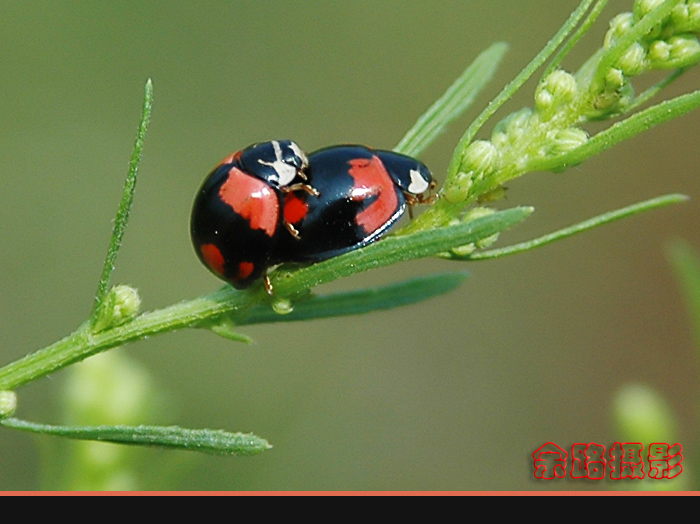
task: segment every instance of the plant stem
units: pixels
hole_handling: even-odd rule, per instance
[[[260,283],[244,291],[236,291],[228,285],[208,295],[143,314],[122,324],[93,334],[85,324],[72,334],[48,347],[31,354],[0,369],[0,390],[11,390],[102,351],[160,333],[191,327],[197,327],[222,315],[245,311],[257,304],[269,302],[270,298]],[[422,232],[409,236],[387,238],[364,248],[292,272],[276,271],[272,279],[276,296],[282,298],[292,296],[309,288],[341,277],[407,260],[437,255],[456,246],[469,244],[498,233],[523,220],[531,214],[532,208],[523,207],[506,210],[463,224]]]

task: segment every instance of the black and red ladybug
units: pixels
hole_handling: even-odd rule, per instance
[[[198,256],[211,271],[237,288],[244,289],[263,276],[269,267],[286,262],[317,262],[359,248],[376,240],[394,224],[409,205],[428,201],[427,194],[434,184],[427,166],[410,157],[387,151],[377,151],[361,146],[336,146],[323,149],[308,156],[292,141],[282,140],[255,144],[224,159],[209,175],[195,198],[191,222],[191,236]]]

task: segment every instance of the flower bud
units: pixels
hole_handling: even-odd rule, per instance
[[[634,21],[637,22],[645,16],[664,3],[665,0],[635,0],[633,10]]]
[[[576,128],[570,128],[556,131],[550,138],[551,142],[550,154],[556,156],[570,151],[579,147],[587,142],[589,138],[588,134],[584,130]]]
[[[456,203],[465,201],[469,196],[470,189],[473,183],[473,172],[465,173],[460,171],[452,180],[448,181],[442,191],[442,193],[447,201],[451,203]]]
[[[17,405],[17,399],[16,394],[12,391],[0,391],[0,419],[11,417],[14,413],[16,409]]]
[[[700,43],[694,35],[679,35],[669,39],[670,51],[670,56],[667,65],[661,66],[674,69],[685,68],[693,65],[700,61]]]
[[[615,43],[618,40],[632,28],[634,24],[634,18],[632,13],[621,13],[612,19],[610,23],[610,28],[605,36],[604,43],[604,48],[607,49],[611,48]]]
[[[469,145],[463,155],[461,163],[460,170],[468,172],[472,171],[478,176],[491,173],[497,169],[500,163],[500,153],[491,142],[484,140],[477,140]]]
[[[535,96],[536,107],[539,112],[540,120],[545,121],[550,119],[560,106],[568,104],[575,99],[578,90],[576,81],[573,75],[562,70],[556,70],[551,73],[541,82],[536,91]]]
[[[688,3],[688,14],[686,24],[683,29],[677,32],[690,32],[695,33],[700,32],[700,0],[695,0]]]
[[[633,10],[635,24],[643,18],[662,5],[666,0],[636,0]],[[664,18],[648,31],[645,37],[647,41],[659,38],[663,34],[670,19],[670,18]],[[670,34],[666,32],[665,34]]]
[[[139,313],[141,302],[137,289],[124,285],[119,285],[113,287],[108,293],[102,304],[93,328],[96,333],[119,325],[133,318]]]
[[[618,61],[616,65],[621,70],[624,75],[631,76],[635,76],[643,72],[647,65],[646,58],[646,51],[642,45],[637,42],[632,45],[623,55]]]
[[[670,57],[671,53],[671,46],[666,42],[662,40],[657,40],[650,45],[647,57],[650,62],[652,67],[657,67],[656,64],[659,63],[664,63],[668,61]]]
[[[607,91],[617,91],[621,89],[625,83],[625,78],[624,74],[620,69],[616,68],[611,68],[608,72],[605,77],[605,85]]]
[[[463,257],[468,255],[477,249],[487,248],[497,241],[499,233],[498,233],[482,239],[476,242],[453,248],[449,251],[455,255]],[[459,222],[467,223],[486,216],[489,216],[495,213],[495,210],[487,207],[475,207],[468,211]]]
[[[528,108],[523,108],[511,114],[497,124],[494,128],[491,140],[495,147],[499,149],[506,146],[519,143],[523,136],[529,132],[530,119],[532,116],[532,109]]]

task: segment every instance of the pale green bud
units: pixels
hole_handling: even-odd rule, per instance
[[[500,149],[510,144],[516,144],[521,140],[522,136],[529,132],[530,119],[532,116],[532,109],[528,108],[524,108],[511,114],[501,121],[494,127],[494,131],[492,135],[492,142],[496,148]]]
[[[500,161],[500,153],[491,142],[483,140],[477,140],[470,144],[464,153],[461,164],[460,170],[466,172],[473,172],[478,176],[491,173],[499,167]]]
[[[633,9],[635,23],[639,22],[644,17],[663,4],[666,0],[636,0]],[[661,36],[669,19],[664,19],[650,30],[645,36],[648,41],[657,38]]]
[[[545,89],[538,89],[535,94],[535,106],[539,114],[542,121],[549,121],[554,114],[556,107],[556,101],[554,95]]]
[[[473,172],[468,173],[460,172],[450,181],[449,181],[443,189],[442,193],[447,201],[451,203],[456,203],[465,201],[469,197],[469,193],[473,182]]]
[[[657,40],[652,43],[649,48],[648,54],[648,58],[653,67],[658,63],[664,63],[668,61],[670,57],[671,53],[671,45],[663,40]]]
[[[634,21],[637,22],[645,16],[664,3],[665,0],[635,0],[633,10]]]
[[[93,328],[96,333],[119,325],[133,318],[139,313],[141,302],[137,289],[124,285],[119,285],[113,287],[108,293],[103,302],[96,321]]]
[[[17,405],[17,399],[16,394],[12,391],[0,391],[0,419],[11,417],[15,412]]]
[[[700,0],[694,0],[681,3],[675,7],[671,15],[670,29],[672,34],[695,33],[700,32]]]
[[[620,69],[616,68],[611,68],[608,72],[605,77],[606,90],[613,91],[617,91],[621,89],[625,83],[625,78],[624,74]]]
[[[617,62],[617,67],[621,70],[624,75],[631,76],[635,76],[643,72],[647,64],[646,61],[646,51],[640,43],[634,43],[623,55]]]
[[[695,33],[700,32],[700,0],[696,0],[688,3],[688,15],[686,23],[687,24],[681,32],[691,32]]]
[[[575,99],[578,91],[578,87],[574,76],[562,70],[556,70],[551,73],[541,82],[536,91],[535,96],[536,107],[540,114],[541,120],[545,121],[552,117],[554,113],[560,106],[568,104]]]
[[[459,256],[466,256],[478,249],[487,248],[497,241],[499,234],[497,233],[486,238],[482,239],[477,242],[464,245],[453,248],[449,251],[452,253]],[[482,217],[489,216],[495,213],[495,210],[487,207],[476,207],[469,210],[459,221],[455,220],[450,225],[454,225],[458,223],[468,223]]]
[[[671,47],[668,67],[675,69],[688,67],[697,63],[700,59],[700,43],[694,35],[681,35],[670,38],[668,43]]]
[[[578,89],[575,77],[571,74],[562,70],[555,70],[546,77],[545,81],[546,89],[553,94],[559,103],[567,103],[571,101],[576,97]]]
[[[579,147],[587,142],[589,138],[588,134],[584,130],[576,128],[569,128],[554,132],[550,138],[551,142],[551,147],[549,151],[550,155],[559,155],[570,151]]]
[[[674,32],[687,32],[688,30],[684,28],[688,21],[690,12],[690,9],[687,3],[681,3],[673,9],[670,17],[670,21],[673,28]]]
[[[613,46],[616,41],[630,30],[631,30],[634,24],[634,17],[632,13],[621,13],[612,19],[610,23],[610,28],[605,36],[604,43],[604,48],[608,49]]]

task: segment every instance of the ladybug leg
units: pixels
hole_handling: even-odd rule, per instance
[[[263,284],[266,291],[269,296],[273,296],[273,287],[269,277],[266,272],[263,278]]]
[[[284,219],[283,224],[284,226],[287,230],[295,239],[299,240],[300,236],[298,231],[289,221],[285,220]]]
[[[317,197],[321,194],[314,188],[311,185],[303,183],[296,183],[298,184],[293,184],[289,186],[285,186],[280,189],[285,193],[302,190],[309,194],[309,195]]]

